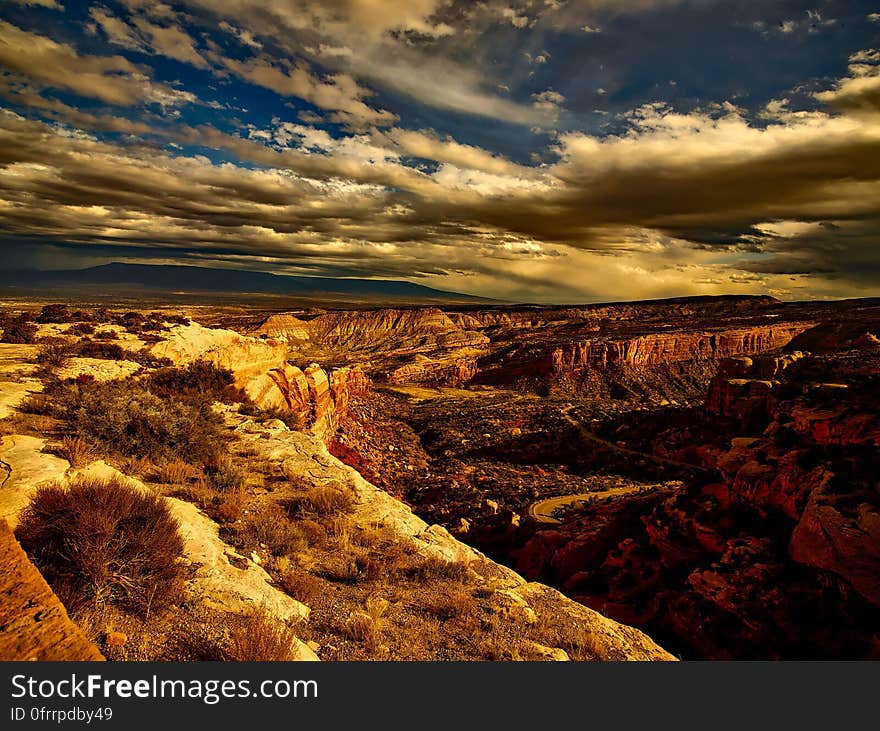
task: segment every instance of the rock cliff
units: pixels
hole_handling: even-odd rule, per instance
[[[105,659],[101,653],[69,618],[64,607],[20,546],[7,522],[0,517],[0,661],[92,661]]]
[[[303,370],[287,362],[288,345],[280,341],[243,336],[231,330],[211,329],[194,324],[173,327],[168,338],[152,346],[151,351],[156,356],[168,358],[177,365],[203,360],[233,372],[236,382],[259,407],[294,412],[313,433],[323,438],[331,434],[343,415],[349,398],[364,391],[369,382],[365,373],[357,368],[340,368],[328,373],[315,363]]]

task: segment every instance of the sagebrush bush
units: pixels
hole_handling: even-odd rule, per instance
[[[62,486],[40,487],[23,513],[15,533],[28,555],[65,604],[69,606],[109,603],[140,612],[161,609],[179,597],[183,569],[178,561],[184,548],[177,521],[172,517],[164,498],[137,490],[118,480],[105,481],[81,478],[67,489]]]
[[[231,459],[222,459],[209,472],[207,477],[210,487],[219,492],[224,492],[243,489],[246,482],[246,476],[244,472],[238,468]]]
[[[191,462],[204,462],[216,459],[222,436],[222,419],[204,403],[185,402],[161,398],[130,381],[110,381],[83,385],[65,383],[56,384],[45,393],[26,402],[27,409],[67,421],[73,432],[104,451],[124,456],[147,457],[156,462],[178,458]]]
[[[407,568],[402,572],[409,578],[420,583],[436,580],[456,582],[464,582],[468,581],[469,571],[468,566],[462,562],[450,561],[439,557],[431,556],[416,564]]]
[[[155,473],[156,478],[160,483],[178,485],[186,483],[200,475],[199,470],[185,460],[178,458],[168,460],[164,460],[157,467]]]
[[[283,510],[276,505],[272,504],[258,513],[249,515],[240,527],[236,531],[238,542],[243,544],[249,551],[263,544],[273,554],[277,556],[291,555],[308,547],[308,541],[303,532],[287,516]]]
[[[318,596],[321,586],[321,582],[315,577],[303,569],[293,568],[286,571],[281,574],[280,581],[281,587],[293,598],[307,605],[308,605]]]
[[[94,335],[96,331],[95,325],[85,322],[79,322],[69,327],[66,332],[71,335],[86,336]]]
[[[59,339],[44,341],[41,349],[36,358],[37,362],[41,364],[56,367],[61,367],[66,363],[73,351],[70,345],[64,341]]]
[[[232,619],[227,625],[225,636],[217,634],[213,628],[195,632],[180,638],[181,653],[189,659],[199,661],[253,662],[279,661],[284,662],[296,659],[296,650],[298,639],[294,630],[289,626],[264,610],[258,610],[245,617]]]
[[[117,343],[102,341],[96,341],[84,339],[76,345],[76,353],[80,356],[98,359],[117,360],[124,360],[128,357],[129,352]]]
[[[50,304],[43,307],[35,320],[40,323],[66,323],[71,321],[72,317],[69,308],[66,304]]]
[[[2,323],[3,334],[0,338],[0,342],[15,344],[34,344],[38,327],[28,320],[26,316],[22,316],[16,319],[6,321]]]
[[[313,516],[321,518],[327,518],[351,512],[354,506],[354,497],[350,491],[341,487],[327,486],[312,487],[305,495],[295,497],[289,501],[288,508],[292,515]]]
[[[146,382],[147,388],[159,396],[179,399],[195,397],[211,401],[232,402],[247,398],[240,389],[236,388],[232,372],[204,361],[196,361],[183,367],[167,367],[150,374]]]
[[[69,462],[72,467],[76,468],[84,466],[89,462],[94,455],[94,449],[90,443],[81,437],[72,437],[68,436],[63,438],[60,443],[55,449],[56,454]]]

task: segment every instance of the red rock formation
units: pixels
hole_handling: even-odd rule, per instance
[[[713,332],[693,332],[655,333],[619,340],[592,340],[562,345],[553,350],[549,357],[552,371],[562,373],[589,368],[604,369],[617,366],[659,366],[677,362],[708,359],[760,353],[780,348],[788,344],[794,336],[810,327],[812,323],[788,323],[779,325],[732,329]]]
[[[436,359],[421,358],[394,369],[387,374],[386,379],[389,383],[416,383],[430,385],[460,386],[475,376],[478,370],[476,358],[471,356]]]
[[[824,490],[818,489],[812,493],[801,518],[792,535],[789,547],[792,558],[800,563],[837,574],[851,584],[861,595],[874,604],[880,606],[880,513],[875,507],[863,502],[854,511],[848,510],[846,514],[834,504],[833,497]]]
[[[287,362],[287,345],[271,339],[245,337],[228,330],[208,329],[194,323],[190,325],[173,328],[170,338],[153,346],[152,351],[157,355],[171,358],[177,365],[203,359],[232,372],[237,385],[261,408],[295,412],[315,435],[324,438],[330,437],[344,415],[350,395],[362,394],[370,382],[365,373],[358,368],[344,368],[333,371],[329,376],[319,365],[314,364],[303,370]]]
[[[99,651],[69,618],[64,607],[22,549],[5,520],[0,519],[0,661],[91,661],[104,659]]]

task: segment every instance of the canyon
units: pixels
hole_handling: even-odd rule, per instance
[[[95,363],[76,355],[48,374],[37,366],[38,347],[0,345],[4,439],[0,457],[9,468],[10,486],[0,502],[11,525],[38,485],[52,479],[68,484],[85,469],[163,493],[188,534],[184,557],[195,573],[188,584],[196,622],[220,612],[242,617],[258,595],[277,620],[297,629],[296,655],[304,659],[455,659],[452,642],[470,659],[643,659],[869,658],[880,650],[880,491],[875,470],[880,444],[880,301],[783,303],[770,297],[711,297],[574,307],[483,305],[344,309],[335,302],[284,312],[192,310],[186,322],[167,322],[146,333],[115,328],[124,353]],[[151,372],[198,364],[229,373],[237,397],[214,405],[226,429],[230,457],[246,476],[241,517],[229,523],[218,510],[222,498],[197,496],[199,483],[173,484],[131,471],[132,461],[107,458],[77,467],[47,453],[54,435],[14,430],[29,394],[64,383],[148,379]],[[279,555],[265,540],[254,543],[243,533],[329,486],[351,495],[349,511],[308,530],[324,537],[293,555]],[[409,578],[415,560],[467,566],[464,588],[440,577],[416,587]],[[292,567],[321,586],[316,595],[300,602],[282,588]],[[342,628],[365,613],[383,627],[383,640],[354,639]],[[376,583],[369,562],[401,567],[397,585]],[[38,339],[72,341],[66,325],[41,324]],[[346,555],[360,567],[361,579],[334,580]],[[438,616],[413,607],[434,607],[460,594],[467,610],[444,608]],[[421,622],[432,634],[406,642]],[[496,641],[490,649],[480,639],[488,628]],[[95,650],[116,656],[97,638]]]

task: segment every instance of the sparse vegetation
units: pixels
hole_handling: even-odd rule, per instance
[[[25,314],[17,318],[0,322],[3,332],[0,342],[12,344],[32,344],[36,342],[37,326],[32,323]]]
[[[240,526],[236,525],[234,533],[231,537],[236,544],[247,550],[252,550],[264,546],[273,554],[277,556],[286,556],[302,550],[308,547],[308,541],[303,532],[289,518],[279,506],[272,504],[266,509],[261,511],[257,514],[249,514]]]
[[[229,617],[226,634],[219,635],[208,627],[180,638],[181,654],[188,659],[199,661],[256,662],[276,661],[283,662],[296,660],[298,640],[295,630],[263,609],[245,617]]]
[[[66,421],[72,435],[84,438],[102,452],[123,456],[148,457],[155,462],[177,458],[195,462],[215,459],[221,440],[221,419],[210,410],[208,403],[182,402],[170,399],[163,399],[153,393],[134,388],[130,382],[111,381],[102,383],[78,384],[60,383],[47,386],[46,393],[30,397],[22,408]]]
[[[320,581],[308,572],[299,568],[289,568],[281,574],[280,582],[281,586],[290,596],[307,605],[317,596],[320,591],[321,585]]]
[[[163,460],[156,469],[155,474],[157,480],[161,483],[179,485],[184,484],[199,477],[200,471],[187,461],[179,458],[172,458],[174,459]]]
[[[464,563],[451,561],[438,557],[431,556],[416,564],[404,569],[404,575],[412,580],[422,583],[438,580],[457,582],[465,582],[468,578],[468,567]]]
[[[221,493],[242,489],[246,482],[246,475],[232,460],[227,458],[219,461],[208,473],[208,482],[211,488]]]
[[[66,363],[72,352],[71,346],[63,340],[58,339],[44,341],[41,349],[36,358],[37,362],[43,365],[54,367],[61,367]]]
[[[50,304],[44,306],[36,318],[36,321],[40,323],[66,323],[71,321],[72,317],[69,308],[66,304]]]
[[[109,603],[142,613],[164,606],[175,601],[179,593],[182,570],[178,560],[184,550],[177,524],[162,498],[136,490],[118,480],[104,481],[81,478],[68,488],[61,486],[41,487],[22,514],[16,535],[23,547],[67,606]]]
[[[330,518],[337,515],[351,512],[354,505],[354,497],[347,488],[327,485],[310,488],[305,494],[289,500],[288,507],[292,515],[309,516],[320,518]]]
[[[219,368],[208,362],[199,360],[182,367],[167,367],[150,374],[146,381],[146,386],[150,391],[163,398],[192,399],[215,401],[229,403],[248,399],[241,390],[235,387],[233,374],[228,370]]]

